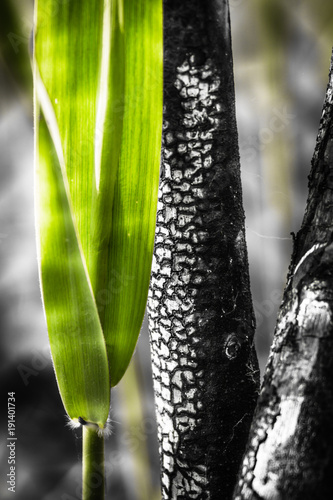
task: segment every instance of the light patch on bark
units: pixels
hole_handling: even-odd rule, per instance
[[[190,469],[186,462],[179,468],[174,462],[180,440],[201,423],[197,413],[202,409],[201,393],[203,385],[201,371],[195,371],[197,367],[195,345],[200,339],[195,336],[195,324],[204,328],[206,318],[195,318],[194,309],[196,290],[189,295],[187,289],[189,283],[200,284],[204,279],[204,273],[209,273],[200,256],[196,254],[195,248],[207,240],[208,235],[196,207],[198,200],[203,199],[205,195],[202,185],[205,170],[213,167],[213,160],[210,154],[212,137],[219,124],[219,118],[215,115],[219,112],[215,103],[220,82],[213,62],[209,58],[204,66],[196,67],[194,55],[189,54],[177,71],[175,86],[182,99],[183,114],[182,132],[168,131],[169,124],[165,121],[165,127],[163,155],[164,176],[161,180],[158,207],[155,249],[152,267],[151,289],[149,295],[149,321],[152,340],[152,357],[159,440],[163,458],[162,469],[162,480],[163,498],[175,499],[182,494],[193,499],[210,498],[206,467],[203,463],[197,471]],[[177,169],[174,159],[175,147],[181,163]],[[164,370],[169,374],[170,384],[165,384]],[[189,165],[184,168],[184,161]]]
[[[253,490],[262,498],[269,500],[283,500],[276,486],[277,481],[279,478],[269,471],[269,462],[274,454],[276,449],[281,449],[288,446],[295,432],[297,426],[301,408],[304,397],[297,398],[286,398],[281,400],[280,405],[280,413],[277,417],[272,428],[267,431],[267,437],[259,446],[256,456],[256,464],[253,471],[254,477],[252,483]]]

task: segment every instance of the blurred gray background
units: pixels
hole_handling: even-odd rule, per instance
[[[269,0],[230,0],[234,59],[236,101],[248,248],[253,299],[257,322],[256,344],[262,371],[267,358],[292,250],[291,232],[299,229],[306,201],[307,182],[327,81],[333,37],[333,4],[324,0]],[[7,392],[16,392],[17,478],[16,499],[21,500],[72,500],[80,498],[81,467],[80,461],[81,447],[80,431],[68,430],[51,363],[47,335],[39,291],[34,226],[32,88],[28,43],[32,25],[33,0],[2,0],[0,8],[0,326],[1,442],[5,443],[7,436]],[[107,497],[116,500],[159,500],[159,472],[147,326],[145,320],[137,350],[129,371],[113,393],[111,414],[113,433],[106,446]],[[0,497],[4,500],[11,498],[6,482],[8,449],[0,446]]]

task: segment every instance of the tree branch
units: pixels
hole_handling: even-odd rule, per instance
[[[286,287],[277,322],[274,340],[240,476],[234,499],[305,500],[323,500],[331,497],[332,488],[333,442],[333,233],[333,74],[331,61],[328,86],[309,179],[309,192],[306,210],[302,226],[296,238]]]
[[[240,178],[238,140],[235,116],[233,72],[228,4],[227,0],[187,1],[164,0],[164,121],[162,165],[152,277],[148,303],[154,383],[162,467],[162,499],[218,499],[230,497],[244,448],[258,391],[258,368],[253,346],[254,320],[249,284],[247,254],[244,233],[244,219]]]

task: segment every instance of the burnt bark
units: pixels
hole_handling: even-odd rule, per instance
[[[248,265],[245,238],[234,95],[233,71],[228,4],[226,0],[192,1],[164,0],[164,118],[161,172],[154,256],[148,306],[155,396],[161,459],[162,499],[215,499],[230,498],[245,445],[258,392],[258,367],[253,345],[254,317],[249,286]]]
[[[333,449],[333,146],[333,72],[331,63],[329,80],[309,181],[309,192],[304,220],[295,240],[286,288],[278,317],[274,340],[240,475],[234,496],[235,500],[247,499],[292,500],[326,500],[332,497]]]

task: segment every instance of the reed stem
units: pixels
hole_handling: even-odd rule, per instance
[[[104,436],[100,437],[95,430],[86,426],[82,426],[83,449],[82,454],[83,468],[82,473],[83,487],[82,500],[104,500],[105,481],[104,472]]]

